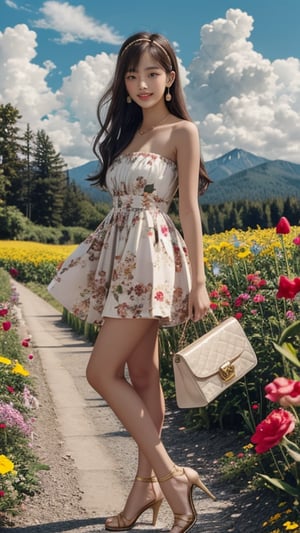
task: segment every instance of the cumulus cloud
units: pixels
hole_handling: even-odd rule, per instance
[[[229,150],[238,147],[272,159],[280,158],[300,163],[300,60],[294,57],[272,61],[256,52],[250,39],[254,23],[253,18],[239,9],[229,9],[224,17],[203,26],[201,30],[201,40],[197,54],[188,69],[178,60],[181,77],[192,116],[200,125],[204,158],[208,160],[223,154]],[[52,89],[49,81],[51,72],[57,67],[49,58],[40,66],[36,61],[38,41],[37,34],[23,23],[12,28],[7,28],[0,35],[0,103],[11,103],[21,112],[24,129],[28,122],[33,130],[44,128],[70,167],[80,165],[93,158],[92,141],[98,129],[96,107],[100,96],[112,77],[117,55],[103,52],[94,56],[88,55],[70,67],[70,73],[63,78],[57,91]],[[47,2],[46,4],[58,4],[58,2]],[[64,2],[59,6],[70,6]]]
[[[186,89],[187,98],[193,118],[200,123],[200,130],[203,143],[203,149],[206,159],[210,159],[236,147],[241,148],[272,159],[281,158],[300,162],[300,64],[299,59],[291,58],[271,62],[255,51],[249,39],[253,28],[254,21],[252,17],[238,9],[229,9],[226,13],[226,18],[219,18],[201,28],[201,46],[189,69],[190,84]]]
[[[100,24],[94,19],[86,15],[84,5],[74,6],[66,2],[59,2],[54,0],[50,0],[45,2],[40,10],[44,17],[35,21],[35,26],[44,29],[50,29],[57,32],[62,36],[57,40],[63,44],[74,42],[80,42],[84,40],[91,40],[97,42],[104,42],[112,44],[120,44],[122,41],[122,37],[106,24]]]
[[[36,50],[37,44],[35,32],[30,30],[25,24],[20,24],[13,28],[7,27],[3,33],[0,32],[0,62],[1,66],[0,87],[0,102],[4,104],[9,102],[13,105],[17,107],[23,116],[24,122],[28,121],[34,127],[39,124],[42,116],[49,113],[54,112],[61,107],[56,95],[48,86],[46,80],[50,70],[54,68],[53,62],[46,62],[43,67],[33,62],[36,55]]]

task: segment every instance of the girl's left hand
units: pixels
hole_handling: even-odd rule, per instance
[[[189,318],[195,322],[200,320],[204,318],[204,317],[210,309],[210,301],[208,293],[205,284],[201,284],[194,287],[192,287],[189,297]]]

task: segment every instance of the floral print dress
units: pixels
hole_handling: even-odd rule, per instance
[[[87,237],[65,261],[48,287],[49,292],[70,311],[81,319],[91,323],[100,324],[105,317],[124,318],[157,318],[162,326],[173,326],[186,320],[188,311],[188,297],[191,285],[190,264],[185,243],[182,237],[167,214],[168,209],[178,187],[178,176],[176,163],[158,154],[137,152],[118,156],[107,171],[106,183],[113,200],[112,209],[92,234]]]

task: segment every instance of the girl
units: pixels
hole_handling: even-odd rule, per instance
[[[179,78],[176,56],[169,42],[162,35],[143,32],[129,37],[120,48],[113,82],[98,104],[99,131],[93,148],[101,163],[101,169],[94,180],[110,191],[113,201],[112,209],[93,234],[86,239],[65,262],[48,289],[67,308],[84,320],[102,325],[87,367],[87,378],[90,384],[107,402],[136,441],[138,448],[137,474],[123,512],[107,519],[105,526],[108,531],[130,530],[144,511],[152,508],[154,526],[160,506],[165,496],[174,514],[172,533],[188,532],[197,519],[192,497],[193,486],[197,486],[214,498],[193,469],[175,466],[160,438],[164,417],[164,402],[159,376],[158,330],[161,325],[170,326],[178,324],[190,318],[196,322],[205,316],[210,304],[205,282],[201,223],[198,203],[199,181],[203,192],[209,182],[200,154],[198,130],[188,115]],[[179,194],[179,212],[185,241],[166,213],[177,190]],[[130,382],[123,377],[126,364],[129,372]]]

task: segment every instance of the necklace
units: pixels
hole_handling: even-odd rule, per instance
[[[168,111],[167,115],[164,116],[163,119],[156,124],[151,127],[152,128],[144,129],[138,129],[138,134],[142,136],[143,135],[151,131],[155,128],[163,123],[167,118],[170,114]]]

